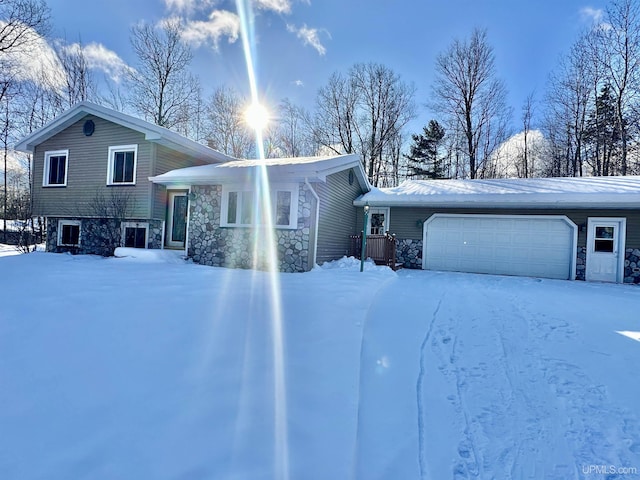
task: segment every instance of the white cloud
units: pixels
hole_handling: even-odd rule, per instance
[[[190,14],[197,10],[203,10],[207,8],[213,4],[213,0],[164,0],[166,5],[167,9],[173,12]]]
[[[601,23],[604,16],[604,11],[601,9],[597,9],[590,7],[585,7],[580,10],[580,15],[583,21],[590,21],[597,24]]]
[[[114,51],[110,50],[103,45],[98,43],[93,42],[83,46],[77,43],[72,44],[65,47],[66,52],[78,54],[80,47],[89,68],[95,70],[99,70],[107,74],[113,80],[118,83],[126,73],[136,71],[124,62]]]
[[[296,87],[304,87],[304,82],[302,80],[298,79],[292,82]]]
[[[254,4],[258,9],[274,11],[278,13],[283,13],[287,14],[291,12],[291,0],[254,0]]]
[[[305,45],[309,45],[313,47],[320,55],[325,55],[326,49],[322,44],[319,35],[319,33],[324,30],[320,30],[313,28],[308,28],[305,23],[302,27],[298,28],[292,25],[287,25],[287,30],[290,32],[295,33],[297,37],[301,39]],[[324,31],[326,32],[328,36],[328,32]]]
[[[58,57],[54,50],[42,36],[32,29],[28,29],[24,34],[26,40],[19,48],[15,48],[5,53],[1,60],[1,74],[11,76],[21,81],[32,81],[39,85],[58,90],[64,88],[66,75]],[[6,22],[0,21],[0,26],[5,26]]]
[[[217,50],[219,42],[222,37],[227,37],[230,44],[236,41],[240,32],[240,18],[235,14],[225,10],[215,10],[210,15],[208,21],[200,21],[194,20],[186,22],[183,34],[183,39],[188,42],[198,46],[209,43]]]
[[[585,7],[580,10],[580,15],[583,22],[590,23],[594,26],[595,29],[604,30],[602,31],[610,30],[612,27],[610,23],[604,21],[605,13],[603,9],[597,9],[590,7]]]

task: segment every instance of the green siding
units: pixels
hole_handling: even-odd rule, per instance
[[[166,214],[166,191],[164,186],[152,184],[147,177],[161,174],[174,169],[205,164],[208,163],[145,140],[143,134],[95,116],[89,115],[53,136],[36,147],[33,158],[33,202],[35,215],[66,217],[96,216],[90,205],[92,201],[98,193],[109,199],[112,192],[126,192],[132,195],[133,206],[130,218],[149,218],[163,220]],[[138,144],[138,151],[135,186],[107,186],[108,148],[112,146]],[[69,149],[67,187],[42,187],[42,178],[44,167],[44,155],[46,151]],[[83,134],[83,123],[90,118],[95,124],[95,133],[88,137]]]
[[[33,156],[33,198],[34,214],[45,216],[96,216],[89,205],[99,192],[108,200],[114,191],[130,192],[133,204],[131,218],[149,218],[150,208],[149,202],[151,185],[148,180],[151,151],[150,144],[144,138],[143,134],[91,115],[87,116],[37,146]],[[107,186],[108,150],[110,146],[129,145],[138,144],[136,179],[136,186]],[[43,187],[42,182],[45,151],[69,149],[67,187]],[[84,122],[90,119],[95,123],[95,133],[91,136],[84,136],[83,131]]]
[[[583,224],[586,225],[588,217],[618,217],[627,219],[627,225],[626,248],[640,248],[640,210],[636,209],[631,210],[611,209],[535,209],[492,209],[488,208],[474,209],[465,209],[453,208],[449,209],[437,208],[407,207],[390,207],[390,231],[400,239],[409,239],[422,240],[422,225],[418,222],[423,222],[435,213],[468,214],[524,215],[565,215],[579,226]],[[585,231],[579,231],[578,238],[578,246],[586,246],[586,228]],[[362,225],[362,208],[358,208],[358,222]]]
[[[316,259],[318,264],[343,257],[349,253],[350,243],[349,236],[356,233],[356,209],[353,205],[353,201],[363,192],[356,179],[351,186],[349,183],[349,169],[328,176],[326,183],[312,184],[320,200],[320,216],[318,230],[318,246]]]
[[[153,175],[159,175],[175,169],[187,167],[203,165],[208,163],[175,151],[160,145],[155,146],[156,155],[153,164]],[[164,220],[166,216],[167,200],[166,188],[162,185],[154,184],[152,187],[152,217],[155,219],[160,219]]]

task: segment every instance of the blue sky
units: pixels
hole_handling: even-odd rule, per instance
[[[424,105],[429,100],[435,58],[456,38],[468,36],[474,27],[487,28],[489,40],[495,51],[498,72],[507,84],[510,102],[518,118],[523,100],[534,90],[541,98],[549,74],[556,64],[560,55],[568,50],[581,31],[587,28],[605,5],[605,1],[591,2],[580,0],[534,0],[527,2],[508,0],[451,0],[447,1],[419,0],[408,2],[397,0],[254,0],[258,86],[267,103],[273,105],[286,96],[299,105],[311,108],[317,91],[334,71],[345,71],[356,62],[377,62],[387,65],[417,87],[419,118],[410,126],[414,132],[433,117]],[[138,21],[156,22],[171,15],[184,18],[195,53],[193,68],[200,78],[206,95],[221,84],[234,86],[244,93],[248,91],[241,39],[237,35],[236,7],[234,2],[210,0],[111,0],[107,2],[88,2],[84,0],[48,0],[52,12],[55,35],[73,42],[80,38],[85,46],[91,45],[95,64],[113,72],[118,61],[133,65],[135,60],[129,45],[129,28]]]

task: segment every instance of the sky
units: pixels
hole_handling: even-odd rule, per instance
[[[386,65],[417,88],[418,117],[409,127],[416,132],[434,116],[426,105],[430,99],[435,60],[456,38],[464,39],[477,27],[487,29],[488,39],[494,50],[498,74],[506,83],[516,125],[525,99],[531,93],[542,98],[548,77],[562,54],[567,52],[580,33],[598,19],[606,5],[605,0],[534,0],[527,2],[508,0],[418,0],[411,2],[384,0],[252,0],[254,16],[255,56],[257,84],[264,103],[273,107],[284,97],[306,108],[312,108],[318,89],[324,85],[333,72],[345,72],[356,62],[374,62]],[[194,49],[193,71],[199,76],[206,96],[220,85],[233,86],[243,93],[249,92],[236,4],[231,0],[111,0],[107,2],[87,2],[83,0],[48,0],[52,15],[53,35],[72,43],[81,40],[99,76],[106,74],[119,78],[125,65],[135,65],[135,57],[129,45],[130,27],[141,21],[156,23],[165,18],[178,16],[183,19],[187,31],[186,38]]]

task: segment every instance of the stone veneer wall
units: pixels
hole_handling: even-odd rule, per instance
[[[629,283],[640,284],[640,249],[632,249],[628,248],[626,251],[624,267],[624,282]]]
[[[47,218],[47,237],[46,248],[47,252],[62,253],[68,252],[82,254],[92,254],[106,256],[112,256],[114,252],[114,243],[120,247],[121,231],[117,221],[112,219],[104,219],[69,217],[63,218]],[[79,247],[57,246],[58,220],[81,220],[80,237]],[[162,221],[154,220],[128,219],[127,222],[149,223],[149,227],[147,243],[147,248],[154,249],[162,248]],[[115,241],[111,241],[112,236],[117,237]]]
[[[422,250],[423,244],[422,240],[403,239],[397,240],[396,255],[396,263],[402,263],[403,268],[418,269],[422,269]]]
[[[577,249],[576,272],[576,280],[586,281],[585,275],[586,269],[586,247],[582,247],[578,246]]]
[[[266,246],[263,239],[259,249],[254,250],[254,239],[260,237],[264,238],[265,229],[260,232],[256,228],[238,227],[220,227],[222,185],[194,186],[191,192],[195,194],[195,200],[191,202],[189,230],[189,246],[188,253],[194,262],[206,265],[236,268],[253,268],[265,270],[268,266]],[[278,269],[284,272],[301,272],[309,270],[309,249],[311,222],[312,195],[304,184],[299,186],[298,229],[275,229],[274,234],[277,247]],[[253,258],[255,252],[258,258]]]

